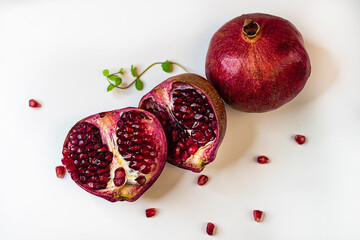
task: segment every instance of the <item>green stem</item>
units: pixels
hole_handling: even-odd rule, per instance
[[[110,84],[117,88],[122,89],[126,89],[132,86],[140,77],[152,67],[159,64],[161,64],[164,62],[155,62],[149,66],[134,79],[131,83],[126,86],[122,87],[118,86],[116,86],[111,82],[110,81],[108,77],[112,75],[115,75],[115,73],[107,76],[107,80],[109,83]],[[177,66],[184,70],[185,72],[189,73],[189,72],[186,68],[179,64],[178,63],[169,61],[169,63]]]

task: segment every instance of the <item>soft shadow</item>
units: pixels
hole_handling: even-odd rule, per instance
[[[256,114],[251,114],[243,113],[226,106],[227,116],[227,130],[223,141],[220,146],[215,162],[212,164],[216,165],[216,169],[223,170],[224,168],[233,167],[234,165],[234,161],[238,161],[245,152],[250,148],[253,143],[255,139],[255,120]]]
[[[311,74],[304,88],[298,97],[297,97],[288,103],[289,106],[297,108],[297,107],[302,106],[311,102],[318,97],[325,93],[334,83],[338,77],[339,73],[339,69],[337,64],[333,57],[327,50],[313,42],[305,41],[305,46],[309,55],[310,59],[311,69]]]
[[[147,192],[141,197],[144,198],[148,198],[154,200],[162,198],[165,194],[174,189],[174,186],[180,182],[180,180],[186,171],[172,165],[168,163],[166,163],[165,167],[158,179],[156,181],[151,188],[147,190]]]

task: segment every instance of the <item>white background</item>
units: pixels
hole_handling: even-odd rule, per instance
[[[360,212],[360,124],[359,70],[360,2],[355,0],[323,1],[310,0],[294,1],[197,0],[175,1],[82,1],[0,0],[0,135],[1,159],[0,172],[0,240],[21,239],[224,239],[299,240],[310,239],[345,240],[360,239],[358,216]],[[164,73],[158,65],[143,76],[144,89],[141,93],[133,88],[123,91],[106,92],[107,83],[101,72],[107,67],[112,71],[135,64],[140,71],[155,61],[173,60],[185,65],[190,71],[204,76],[204,65],[208,44],[212,35],[222,24],[239,15],[253,12],[264,12],[280,16],[291,21],[303,35],[312,65],[312,73],[304,90],[291,102],[275,111],[259,114],[242,113],[227,108],[228,130],[215,162],[206,167],[203,173],[210,177],[208,184],[202,187],[196,184],[197,174],[176,168],[167,164],[162,174],[153,187],[134,203],[123,202],[111,203],[89,194],[81,189],[67,175],[63,180],[55,177],[55,166],[60,164],[62,144],[69,129],[80,119],[98,112],[137,105],[142,96],[167,77],[183,72],[178,68],[171,74]],[[262,224],[253,221],[252,209],[261,209],[267,214]],[[207,221],[213,221],[219,228],[214,237],[206,235],[205,227]],[[306,135],[309,142],[299,147],[291,137],[298,133]],[[144,210],[150,207],[159,208],[159,214],[150,220],[145,217]],[[261,154],[267,155],[272,161],[267,165],[257,164],[254,159]],[[43,106],[39,109],[28,108],[29,98],[36,98]]]

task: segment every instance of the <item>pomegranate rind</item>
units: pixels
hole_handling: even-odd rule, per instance
[[[146,181],[144,185],[139,185],[126,183],[121,186],[113,186],[103,189],[95,190],[88,187],[77,179],[72,177],[76,184],[88,192],[94,195],[105,199],[111,202],[122,201],[127,201],[131,202],[135,201],[145,193],[150,188],[160,175],[166,163],[167,147],[166,136],[158,119],[153,114],[142,109],[131,107],[100,113],[89,116],[76,123],[66,136],[63,147],[65,150],[69,143],[69,136],[72,130],[79,124],[83,122],[91,123],[92,124],[99,128],[102,138],[103,143],[107,145],[108,149],[113,153],[113,159],[109,167],[112,168],[123,166],[125,162],[118,151],[116,142],[117,138],[116,134],[117,122],[123,113],[130,111],[139,111],[146,114],[149,119],[143,120],[147,122],[147,128],[146,130],[147,134],[154,136],[156,143],[157,156],[155,160],[155,165],[156,171],[152,171],[147,174],[141,174],[140,176],[146,176]],[[71,164],[64,162],[68,172],[71,168]],[[105,142],[104,136],[110,136],[110,138]]]
[[[225,135],[227,123],[227,118],[224,104],[220,96],[214,86],[204,78],[196,74],[188,73],[177,75],[164,81],[151,90],[151,91],[142,97],[139,104],[139,108],[142,108],[144,103],[147,99],[151,99],[163,107],[165,107],[167,111],[171,111],[173,104],[171,95],[173,91],[173,87],[175,83],[182,83],[187,84],[203,94],[207,98],[209,103],[213,109],[216,119],[217,124],[216,133],[216,138],[204,147],[202,147],[185,161],[179,165],[172,162],[170,157],[168,157],[168,162],[178,167],[198,173],[202,171],[204,167],[215,159],[218,149]],[[194,155],[201,157],[193,158]]]
[[[292,23],[285,19],[273,15],[257,13],[242,15],[231,20],[218,29],[211,39],[206,57],[205,70],[207,79],[213,84],[226,103],[231,107],[237,110],[247,112],[267,112],[278,108],[287,103],[297,96],[304,87],[311,72],[310,58],[305,48],[303,39],[301,34]],[[246,20],[253,19],[260,27],[258,34],[254,38],[249,38],[244,35],[242,28]]]

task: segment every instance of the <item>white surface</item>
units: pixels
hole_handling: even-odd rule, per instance
[[[224,239],[299,240],[310,239],[345,240],[360,239],[360,231],[357,218],[360,212],[360,153],[359,42],[360,32],[359,1],[317,1],[313,0],[291,1],[217,1],[213,0],[183,1],[20,1],[0,0],[0,101],[1,107],[0,240],[21,239]],[[142,95],[167,77],[182,72],[179,68],[171,75],[162,72],[159,66],[144,74],[145,89],[141,92],[134,90],[106,92],[107,83],[101,73],[104,68],[115,70],[135,64],[140,70],[155,61],[173,60],[183,64],[193,72],[204,76],[204,61],[209,41],[213,33],[223,24],[234,17],[248,12],[264,12],[284,17],[292,22],[303,34],[312,65],[312,74],[303,92],[292,102],[275,111],[262,114],[247,114],[228,109],[228,130],[215,162],[206,167],[203,173],[210,177],[209,183],[201,188],[196,183],[197,174],[167,165],[159,179],[149,191],[134,203],[121,202],[111,203],[87,193],[75,185],[68,175],[62,180],[56,178],[54,167],[60,164],[62,143],[69,129],[80,119],[94,113],[129,106],[136,106]],[[267,215],[261,225],[253,221],[252,209],[263,209]],[[210,237],[205,232],[206,221],[213,221],[218,227],[217,235]],[[308,142],[301,147],[290,138],[296,133],[307,135]],[[271,164],[259,165],[253,159],[260,154],[266,154],[271,160]],[[159,208],[159,214],[150,220],[145,217],[144,210],[149,207]],[[30,109],[27,103],[31,97],[42,103],[42,109]]]

